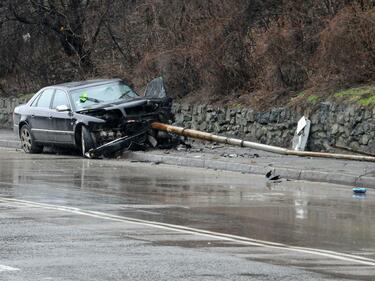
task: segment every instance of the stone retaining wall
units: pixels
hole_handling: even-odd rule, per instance
[[[308,148],[314,151],[332,151],[334,146],[340,146],[368,153],[375,154],[375,108],[365,108],[358,106],[337,105],[325,102],[320,104],[313,110],[308,110],[284,108],[277,108],[267,111],[257,111],[247,108],[218,107],[210,105],[195,105],[174,103],[173,110],[175,117],[175,125],[211,132],[222,135],[238,137],[257,142],[285,147],[290,147],[297,122],[303,115],[307,116],[312,122],[310,138]],[[0,128],[12,128],[12,113],[15,106],[24,102],[25,100],[0,98]]]
[[[10,98],[1,98],[0,96],[0,128],[12,128],[12,121],[13,111],[16,106],[25,102],[25,100],[24,99]]]
[[[311,121],[311,132],[308,145],[308,149],[315,151],[333,151],[333,147],[338,146],[368,153],[375,154],[375,109],[356,106],[336,105],[325,102],[319,104],[315,110],[298,110],[287,108],[275,108],[271,110],[261,112],[246,108],[217,107],[209,105],[202,105],[174,104],[173,109],[176,118],[175,125],[216,133],[221,135],[238,137],[257,142],[285,147],[291,147],[291,141],[295,131],[298,120],[304,115],[308,117]]]

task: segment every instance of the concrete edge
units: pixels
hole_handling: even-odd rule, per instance
[[[131,152],[129,151],[124,153],[124,158],[128,160],[144,162],[158,163],[188,167],[204,168],[209,169],[246,173],[250,174],[265,175],[271,168],[277,174],[286,179],[303,180],[308,181],[321,182],[352,186],[364,186],[370,188],[375,188],[375,178],[371,177],[361,177],[359,180],[357,176],[340,173],[340,175],[334,174],[327,172],[308,170],[302,170],[288,168],[278,167],[273,168],[268,166],[264,166],[252,164],[236,163],[228,161],[224,161],[201,158],[189,157],[183,157],[167,155],[146,153],[142,152]]]

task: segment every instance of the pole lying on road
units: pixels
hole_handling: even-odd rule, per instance
[[[153,122],[150,126],[154,129],[171,133],[192,138],[204,140],[214,142],[227,144],[256,149],[278,154],[285,155],[290,155],[306,157],[317,157],[338,159],[349,160],[362,161],[375,162],[375,157],[369,156],[340,154],[317,152],[301,151],[297,151],[270,145],[261,144],[253,142],[232,138],[225,137],[203,132],[196,130],[179,127],[174,126],[157,122]]]

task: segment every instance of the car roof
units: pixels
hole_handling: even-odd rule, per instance
[[[70,82],[54,85],[48,87],[61,88],[68,91],[74,90],[91,86],[99,85],[116,82],[121,81],[121,79],[97,79],[93,80],[89,80],[81,81]]]

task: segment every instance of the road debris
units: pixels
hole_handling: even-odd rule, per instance
[[[281,176],[279,175],[274,174],[274,172],[275,171],[271,170],[270,171],[266,173],[265,177],[270,181],[280,181],[281,183]]]
[[[223,153],[219,156],[231,158],[237,158],[238,156],[238,154],[232,153]]]
[[[296,132],[292,140],[292,146],[293,150],[300,151],[304,151],[306,148],[310,130],[311,121],[304,116],[298,121]]]
[[[365,194],[367,192],[367,188],[361,187],[356,187],[352,189],[353,192],[357,194]]]

